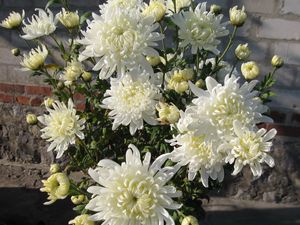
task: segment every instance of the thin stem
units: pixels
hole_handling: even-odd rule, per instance
[[[87,192],[79,188],[71,181],[70,182],[70,186],[78,192],[86,196],[90,196],[90,193]]]
[[[165,63],[167,66],[167,57],[165,43],[163,38],[162,40],[163,55],[164,57]],[[163,74],[162,84],[161,86],[162,90],[164,90],[165,76],[166,75],[165,72],[165,68],[163,68],[163,72],[162,70]],[[160,22],[159,25],[161,34],[165,35],[164,34],[163,28]]]
[[[230,76],[231,76],[238,62],[238,59],[236,59],[233,64],[232,68],[230,72]]]
[[[92,161],[96,164],[98,163],[91,154],[89,150],[87,149],[86,145],[82,140],[78,139],[79,141],[79,142],[89,156]]]
[[[218,65],[223,59],[226,54],[233,44],[233,41],[237,31],[237,26],[235,26],[233,32],[230,37],[229,41],[224,51],[220,57],[219,58],[216,65]]]

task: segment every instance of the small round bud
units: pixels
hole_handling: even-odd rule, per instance
[[[199,79],[195,84],[197,87],[202,89],[205,88],[206,85],[204,80],[203,79]]]
[[[59,81],[57,85],[57,89],[60,90],[62,90],[65,86],[63,82],[61,81]]]
[[[15,56],[19,56],[20,54],[20,49],[19,48],[15,48],[11,50],[11,53]]]
[[[161,62],[161,58],[158,56],[147,56],[146,59],[148,61],[151,66],[156,66],[160,64]]]
[[[197,218],[196,218],[193,216],[187,216],[186,218],[185,216],[181,223],[181,225],[199,225]]]
[[[283,59],[279,56],[278,55],[274,55],[271,61],[272,66],[278,68],[282,67],[284,63]]]
[[[156,108],[158,112],[159,116],[159,118],[158,120],[163,124],[172,124],[176,123],[179,119],[180,115],[179,109],[173,104],[170,105],[166,103],[160,102],[159,101],[159,105]]]
[[[92,79],[92,74],[90,72],[84,71],[81,76],[82,76],[83,80],[87,82],[91,81]]]
[[[249,61],[251,62],[243,63],[241,66],[241,71],[246,80],[254,79],[259,75],[260,71],[259,67],[258,66],[254,61]]]
[[[210,11],[214,13],[216,15],[220,14],[222,9],[221,6],[214,4],[210,6]]]
[[[50,168],[49,170],[51,174],[56,174],[54,173],[60,172],[60,168],[59,164],[52,164],[51,163]]]
[[[54,99],[50,98],[46,98],[43,103],[44,103],[44,105],[48,108],[52,108],[53,102],[54,104]]]
[[[36,115],[30,113],[28,114],[27,114],[26,118],[26,122],[30,125],[36,125],[38,122]]]
[[[248,44],[239,44],[235,50],[235,56],[240,60],[245,60],[250,56],[251,52],[248,46]]]
[[[247,15],[245,11],[245,7],[243,6],[241,10],[237,8],[239,7],[238,6],[235,6],[229,10],[230,21],[232,25],[239,27],[243,25],[245,22],[247,18]]]
[[[82,203],[85,199],[85,195],[78,195],[74,196],[71,196],[71,200],[73,204],[77,205]]]

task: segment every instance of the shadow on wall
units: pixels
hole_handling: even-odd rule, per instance
[[[47,195],[36,190],[32,190],[23,188],[0,188],[0,225],[63,225],[67,225],[70,220],[76,216],[72,209],[74,206],[71,202],[69,198],[55,202],[53,205],[45,206],[42,203],[46,201]]]

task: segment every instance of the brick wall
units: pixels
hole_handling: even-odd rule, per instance
[[[271,70],[270,60],[274,54],[279,54],[285,59],[285,67],[277,72],[277,83],[275,88],[277,95],[270,104],[272,110],[271,113],[276,123],[264,126],[269,127],[277,127],[280,136],[298,137],[291,140],[280,139],[281,145],[276,148],[282,150],[281,146],[289,145],[291,149],[299,145],[300,127],[300,75],[297,75],[300,71],[300,0],[242,0],[238,1],[232,0],[209,0],[209,4],[217,3],[222,6],[225,12],[235,4],[244,5],[249,13],[249,18],[246,24],[238,33],[238,41],[234,47],[239,43],[248,42],[252,51],[251,60],[258,61],[263,74]],[[32,187],[37,187],[41,184],[37,181],[45,172],[46,165],[50,163],[54,158],[45,151],[45,143],[39,139],[39,132],[27,126],[24,121],[26,113],[31,112],[39,113],[42,109],[38,108],[44,97],[51,95],[51,89],[43,84],[43,80],[38,77],[30,77],[28,73],[20,71],[18,59],[10,54],[10,50],[15,47],[26,49],[26,43],[12,32],[0,28],[0,106],[1,110],[0,121],[0,186],[18,185]],[[6,17],[11,10],[20,11],[24,8],[28,16],[33,13],[34,8],[45,6],[46,0],[0,0],[0,20]],[[99,0],[71,0],[73,6],[85,10],[98,11]],[[269,172],[265,186],[268,185],[268,179],[269,175],[275,177],[287,176],[291,173],[291,169],[287,170],[287,166],[293,163],[288,163],[278,167],[274,173]],[[288,190],[292,187],[299,191],[300,173],[290,178],[287,184],[279,190]],[[82,96],[78,96],[78,108],[82,110]],[[26,179],[19,179],[26,177],[27,173],[36,178]],[[296,158],[288,156],[290,161]],[[250,191],[245,189],[243,193],[247,193]],[[249,186],[252,180],[244,186]],[[229,193],[233,195],[234,191]],[[295,165],[300,165],[294,162]]]

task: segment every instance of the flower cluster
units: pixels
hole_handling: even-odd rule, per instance
[[[13,49],[12,54],[21,58],[22,70],[31,71],[33,76],[44,76],[46,83],[51,86],[54,97],[47,97],[43,102],[45,114],[38,116],[28,112],[26,119],[27,124],[41,128],[41,138],[49,143],[48,149],[59,158],[63,157],[63,165],[53,164],[50,168],[50,175],[43,183],[42,191],[48,194],[48,204],[69,196],[79,215],[68,222],[77,225],[93,225],[99,223],[110,225],[155,225],[160,224],[173,225],[177,223],[198,225],[194,206],[199,206],[199,197],[209,193],[208,187],[213,189],[216,183],[222,182],[228,169],[236,176],[244,167],[248,166],[256,178],[263,174],[263,162],[272,168],[275,164],[271,154],[272,140],[276,134],[276,129],[267,130],[259,126],[264,123],[271,123],[272,119],[267,116],[269,108],[265,105],[273,94],[271,88],[275,81],[275,71],[285,64],[279,56],[274,56],[271,62],[273,71],[260,80],[255,80],[262,73],[257,62],[248,60],[251,56],[251,49],[248,43],[237,44],[233,55],[234,62],[225,62],[225,56],[230,52],[237,30],[246,22],[247,16],[244,7],[235,6],[228,11],[229,22],[225,20],[220,6],[213,4],[208,10],[208,3],[204,2],[197,4],[190,0],[109,0],[99,6],[99,11],[92,14],[69,10],[68,0],[61,2],[62,8],[55,16],[49,8],[60,1],[49,1],[46,9],[36,9],[37,13],[25,22],[23,14],[12,12],[0,25],[7,29],[15,29],[24,32],[21,36],[32,48],[28,54],[19,49]],[[84,175],[80,181],[72,179],[67,175],[74,171],[82,171]],[[63,27],[68,38],[59,39],[55,33],[60,30],[59,26]],[[151,164],[151,155],[154,159]]]

